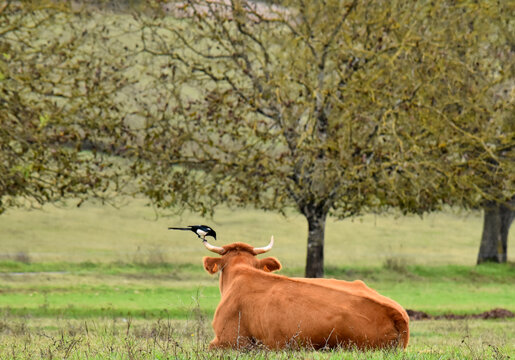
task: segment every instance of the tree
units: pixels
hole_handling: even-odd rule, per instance
[[[211,211],[216,204],[251,205],[268,210],[280,210],[293,205],[306,217],[308,228],[306,277],[323,277],[324,228],[328,213],[341,219],[368,211],[395,207],[407,212],[421,213],[437,209],[446,204],[476,207],[483,201],[506,199],[513,193],[513,126],[507,116],[510,100],[492,101],[492,89],[513,75],[511,31],[513,24],[502,5],[470,2],[338,1],[311,2],[301,1],[283,1],[280,6],[248,1],[218,1],[208,2],[190,0],[168,4],[161,16],[139,17],[144,51],[152,56],[154,82],[148,87],[156,101],[154,106],[146,106],[144,134],[137,148],[140,155],[132,170],[142,177],[140,190],[162,207],[181,204],[203,211]]]
[[[328,214],[341,218],[392,207],[421,214],[449,204],[477,208],[488,202],[504,203],[513,196],[514,171],[512,98],[495,96],[513,77],[513,21],[507,5],[473,2],[336,1],[277,1],[272,4],[238,0],[157,3],[130,19],[126,14],[103,17],[93,10],[72,11],[68,4],[57,2],[8,2],[2,6],[0,36],[0,91],[2,95],[0,146],[0,211],[27,198],[43,203],[67,196],[81,197],[126,194],[143,194],[160,207],[187,208],[209,214],[221,203],[281,211],[293,206],[307,218],[308,230],[306,276],[323,276],[324,224]]]
[[[492,201],[487,203],[484,207],[484,221],[480,247],[477,260],[477,264],[488,262],[492,262],[503,263],[507,262],[507,246],[509,229],[515,217],[515,197],[508,202],[500,204]]]
[[[109,148],[109,143],[105,139],[115,138],[110,133],[123,131],[123,122],[116,116],[110,117],[116,104],[107,96],[122,87],[110,76],[108,81],[104,81],[101,68],[115,67],[118,63],[104,54],[104,60],[90,51],[92,39],[88,34],[88,30],[95,34],[101,34],[100,28],[89,22],[89,28],[81,26],[87,23],[92,14],[73,12],[67,4],[55,2],[8,2],[2,3],[0,10],[0,213],[12,206],[19,206],[34,202],[41,204],[71,197],[83,200],[92,195],[106,200],[109,196],[108,188],[115,192],[122,178],[117,169],[118,162],[105,152],[98,151],[92,144]]]
[[[479,250],[477,260],[478,265],[485,262],[489,262],[506,263],[508,259],[507,253],[508,245],[508,236],[509,230],[515,216],[515,196],[505,202],[493,201],[494,200],[487,201],[482,205],[484,213],[483,228]],[[508,98],[512,94],[509,94],[510,87],[513,92],[513,82],[508,86],[501,86],[495,93],[495,97],[498,99]],[[512,117],[506,119],[509,125],[508,129],[513,129],[515,125]],[[513,151],[513,144],[508,149],[508,151]],[[513,160],[513,155],[510,159]]]

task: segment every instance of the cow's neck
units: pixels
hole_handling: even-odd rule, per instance
[[[233,272],[227,269],[224,269],[220,271],[221,275],[220,273],[219,287],[221,295],[223,296],[224,292],[224,290],[228,289],[232,280],[233,276],[232,277]]]
[[[252,268],[247,265],[243,265],[239,264],[237,265],[233,265],[230,269],[224,268],[220,270],[219,287],[221,295],[223,296],[224,292],[225,291],[229,289],[230,285],[239,272],[242,268]]]

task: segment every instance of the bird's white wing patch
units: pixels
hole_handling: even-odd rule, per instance
[[[198,229],[197,228],[196,233],[201,236],[205,236],[207,233],[207,232],[200,229]]]

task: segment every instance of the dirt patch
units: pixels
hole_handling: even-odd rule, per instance
[[[412,320],[421,320],[432,319],[433,317],[426,313],[422,311],[419,311],[408,309],[406,310],[411,321]]]
[[[420,320],[443,319],[453,320],[466,319],[497,319],[514,318],[515,314],[509,310],[500,308],[496,308],[479,314],[467,314],[469,315],[453,314],[452,313],[441,315],[433,316],[421,311],[412,310],[408,309],[407,312],[411,320]]]

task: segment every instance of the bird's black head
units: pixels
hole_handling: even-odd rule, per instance
[[[202,225],[205,229],[206,231],[207,229],[207,233],[206,236],[212,236],[216,241],[216,233],[213,229],[208,226],[204,225]]]

